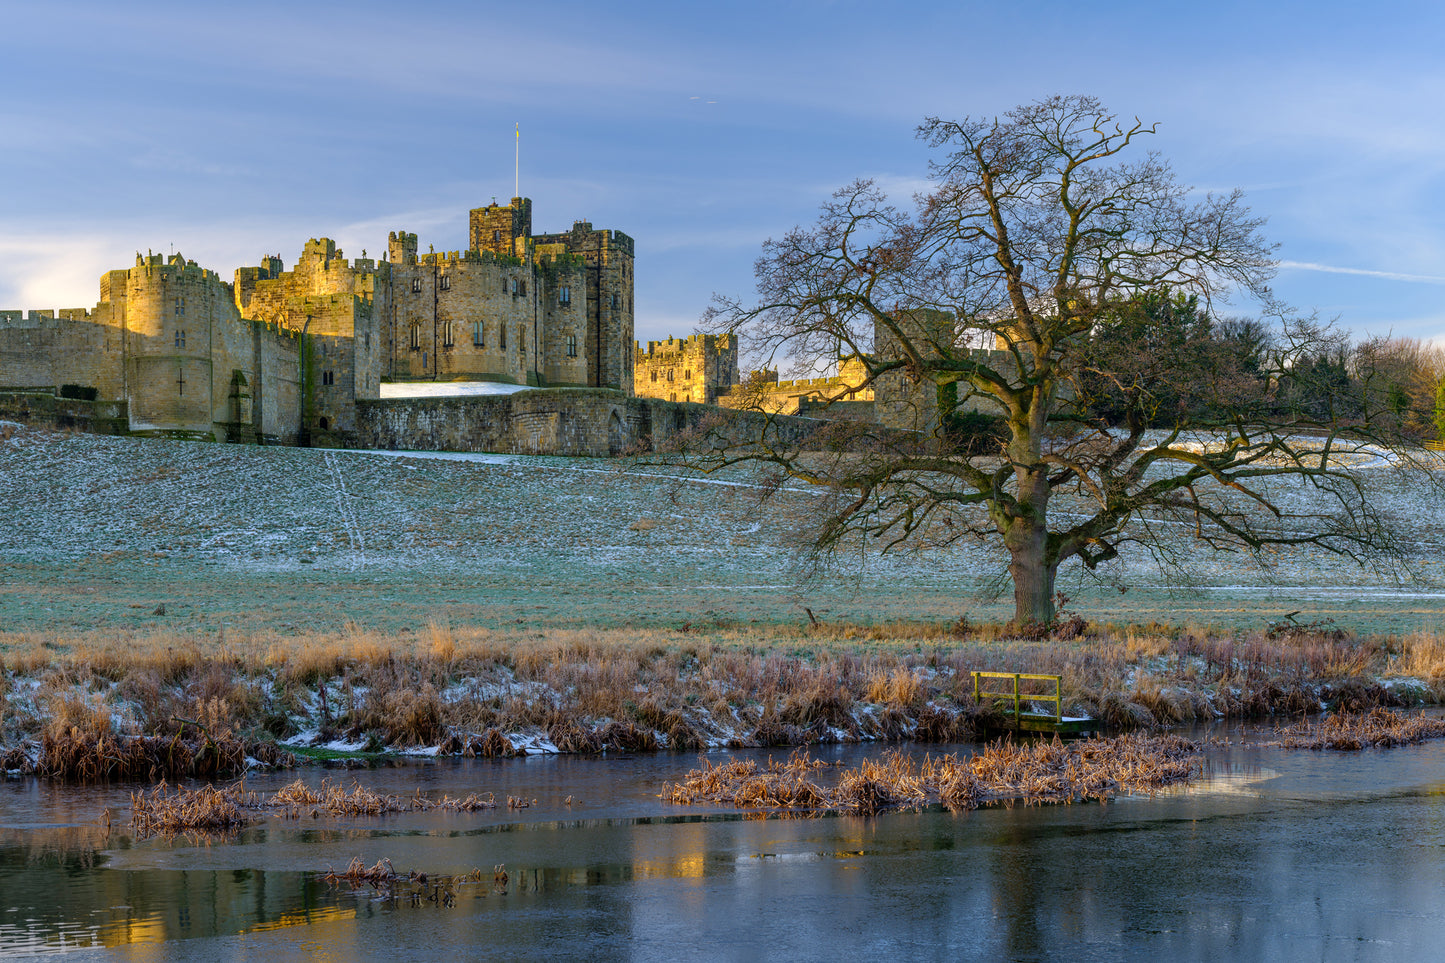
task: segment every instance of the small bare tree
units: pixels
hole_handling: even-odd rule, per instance
[[[742,334],[766,357],[805,363],[840,353],[863,357],[870,387],[899,382],[923,400],[917,431],[889,432],[872,425],[835,425],[806,451],[762,438],[748,446],[718,445],[696,453],[703,468],[757,460],[832,490],[815,528],[814,547],[824,552],[858,535],[882,545],[943,544],[964,537],[998,538],[1007,554],[1018,624],[1050,622],[1055,617],[1055,577],[1061,563],[1075,557],[1090,569],[1115,557],[1127,542],[1150,540],[1160,519],[1183,524],[1204,544],[1225,549],[1308,543],[1363,559],[1387,547],[1388,537],[1355,474],[1337,458],[1341,447],[1359,445],[1367,431],[1345,440],[1332,420],[1268,403],[1327,329],[1280,313],[1272,338],[1256,323],[1225,323],[1217,334],[1249,343],[1247,351],[1199,350],[1209,339],[1198,331],[1151,341],[1133,305],[1158,290],[1194,298],[1201,314],[1233,289],[1267,296],[1273,253],[1239,193],[1198,196],[1177,182],[1165,161],[1137,146],[1155,127],[1119,120],[1093,98],[1069,95],[1022,106],[999,119],[927,120],[918,133],[942,154],[932,166],[934,185],[906,215],[865,180],[838,191],[813,225],[767,242],[757,263],[759,303],[719,298],[704,324]],[[1279,477],[1303,478],[1328,495],[1330,509],[1291,516],[1270,487]],[[1190,379],[1187,401],[1158,402],[1168,379]],[[1126,413],[1106,419],[1093,404],[1102,384]],[[994,420],[987,430],[959,426],[958,404]],[[1138,327],[1134,343],[1099,346],[1131,324]],[[1068,513],[1051,510],[1060,493],[1068,496]]]

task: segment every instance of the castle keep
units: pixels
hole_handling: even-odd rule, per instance
[[[470,211],[468,251],[419,254],[417,235],[401,231],[390,233],[385,257],[347,259],[330,238],[311,239],[290,271],[278,255],[236,271],[233,284],[179,255],[137,255],[135,266],[102,276],[99,302],[93,310],[0,311],[0,388],[58,392],[62,385],[125,405],[129,430],[181,433],[240,441],[340,440],[358,431],[358,402],[379,399],[382,382],[497,381],[521,385],[613,388],[632,394],[634,246],[628,235],[578,222],[566,233],[533,235],[530,198]]]

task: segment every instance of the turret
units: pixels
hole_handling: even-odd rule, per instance
[[[415,264],[417,260],[418,239],[416,234],[405,232],[390,232],[388,236],[388,260],[394,264],[401,265]]]

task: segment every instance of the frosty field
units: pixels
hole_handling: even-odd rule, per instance
[[[673,469],[599,460],[434,453],[381,453],[250,447],[48,433],[8,426],[0,436],[0,631],[73,633],[106,629],[162,630],[207,635],[265,630],[328,631],[353,623],[384,631],[414,630],[432,623],[508,626],[672,626],[805,621],[804,605],[831,622],[1005,620],[1012,605],[980,596],[1003,569],[1002,557],[988,544],[845,559],[825,578],[799,583],[794,519],[817,495],[797,489],[763,503],[747,475],[689,479]],[[1414,581],[1306,552],[1282,553],[1268,572],[1245,557],[1198,555],[1188,572],[1165,571],[1140,552],[1096,583],[1071,570],[1059,578],[1072,609],[1094,620],[1218,624],[1252,628],[1297,609],[1300,621],[1329,618],[1356,632],[1400,632],[1437,627],[1445,614],[1445,591],[1439,584],[1445,505],[1382,467],[1363,467],[1381,506],[1404,521]],[[1187,540],[1173,547],[1195,557]]]

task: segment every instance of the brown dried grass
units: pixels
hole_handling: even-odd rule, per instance
[[[1106,797],[1119,792],[1151,791],[1187,780],[1203,770],[1198,745],[1174,736],[1133,735],[1068,744],[1056,740],[1020,746],[1007,741],[993,743],[972,757],[928,756],[920,763],[894,751],[841,772],[832,787],[815,780],[815,774],[829,767],[799,750],[781,764],[770,758],[763,768],[753,761],[732,760],[716,765],[705,759],[679,783],[664,786],[661,799],[678,804],[723,803],[734,807],[872,814],[889,808],[937,803],[953,809],[966,809],[991,801],[1021,799],[1028,803],[1063,802]]]
[[[110,733],[194,737],[179,720],[197,721],[217,737],[250,738],[262,729],[285,735],[313,725],[392,746],[441,745],[466,755],[507,755],[504,731],[557,729],[558,742],[579,751],[644,751],[650,740],[675,748],[698,748],[726,737],[741,745],[802,745],[826,739],[882,738],[949,741],[972,738],[972,670],[1060,673],[1067,711],[1084,710],[1119,728],[1151,727],[1221,714],[1238,718],[1317,711],[1321,701],[1344,710],[1445,695],[1445,634],[1420,633],[1400,639],[1353,638],[1335,633],[1224,633],[1197,626],[1107,626],[1087,641],[1023,641],[987,626],[914,624],[729,627],[623,630],[600,629],[492,630],[437,621],[414,633],[391,635],[349,625],[343,633],[251,636],[200,642],[174,634],[88,633],[67,639],[39,633],[0,633],[7,672],[39,682],[43,698],[25,706],[16,686],[5,697],[0,753],[32,740],[25,754],[35,757],[43,730],[73,743],[71,729],[101,737],[110,712]],[[1399,675],[1418,677],[1423,684],[1385,690],[1378,680]]]
[[[269,812],[281,818],[382,816],[395,813],[446,811],[462,813],[496,808],[497,803],[491,793],[458,798],[443,794],[440,798],[423,797],[419,790],[411,796],[377,793],[354,781],[349,789],[332,783],[329,778],[312,788],[299,779],[269,796],[247,790],[242,781],[226,787],[170,788],[164,780],[149,792],[131,793],[131,827],[139,838],[194,832],[232,832],[256,818],[256,814]]]
[[[1402,714],[1378,707],[1363,713],[1343,713],[1329,716],[1317,723],[1305,723],[1281,730],[1282,738],[1277,744],[1287,748],[1352,751],[1368,748],[1388,748],[1419,743],[1427,740],[1445,737],[1445,718]]]

